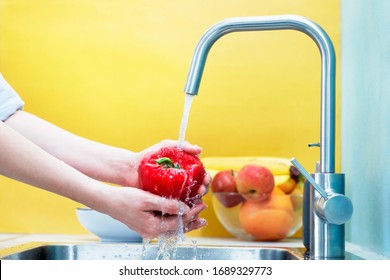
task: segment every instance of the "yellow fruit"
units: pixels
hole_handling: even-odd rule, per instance
[[[272,195],[285,195],[285,192],[282,190],[277,186],[275,186],[272,192]]]
[[[295,180],[290,177],[285,181],[280,184],[277,185],[277,187],[278,187],[282,190],[287,194],[291,193],[295,188],[297,184]]]
[[[292,165],[289,159],[284,158],[272,157],[207,157],[202,159],[202,161],[206,169],[216,170],[220,170],[231,169],[238,170],[245,165],[250,164],[255,164],[267,167],[271,171],[274,176],[279,175],[290,175],[290,166]]]
[[[289,180],[290,176],[289,174],[287,175],[278,175],[274,176],[275,186],[278,186]]]

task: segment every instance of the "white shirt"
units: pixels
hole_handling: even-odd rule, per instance
[[[0,73],[0,121],[4,121],[18,110],[19,110],[23,109],[24,103],[22,99],[20,97],[10,85],[8,84]]]

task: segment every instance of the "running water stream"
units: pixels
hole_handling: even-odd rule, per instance
[[[157,254],[156,259],[162,259],[164,260],[175,259],[177,247],[181,242],[185,242],[185,237],[184,233],[185,229],[183,223],[183,218],[184,208],[180,203],[179,207],[178,218],[178,227],[176,231],[168,233],[162,234],[157,238],[158,244],[158,250]],[[193,99],[193,95],[186,94],[185,97],[184,109],[183,113],[179,132],[178,147],[183,147],[185,140],[186,131],[188,122],[189,114],[192,104]],[[144,260],[145,259],[147,251],[150,245],[150,239],[144,239],[143,242],[142,256]],[[194,255],[196,259],[196,253],[197,243],[193,241],[192,244],[194,248]],[[164,215],[165,215],[164,211],[161,213],[162,217],[162,222],[161,227],[163,228],[165,226],[164,219]],[[164,198],[160,202],[163,210]]]
[[[188,122],[189,114],[194,96],[195,95],[185,94],[185,100],[183,113],[180,127],[179,134],[178,146],[181,147],[183,146],[185,140],[185,136]]]

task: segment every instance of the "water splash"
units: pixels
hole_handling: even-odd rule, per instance
[[[142,259],[146,259],[146,253],[148,249],[150,246],[150,244],[151,240],[149,239],[144,238],[142,242]]]
[[[158,237],[158,250],[156,258],[156,260],[166,260],[175,259],[176,257],[177,246],[179,242],[179,238],[176,235],[167,233],[163,234]]]
[[[176,235],[180,242],[181,241],[185,241],[184,229],[183,220],[183,215],[185,211],[185,208],[183,204],[179,204],[178,221],[178,226],[177,230]]]
[[[191,243],[192,243],[193,251],[193,255],[192,260],[197,260],[197,245],[198,247],[197,242],[196,240],[192,240]]]
[[[158,242],[158,250],[156,258],[157,260],[159,259],[166,260],[175,259],[176,255],[177,248],[180,242],[184,242],[185,240],[183,220],[183,215],[185,211],[185,208],[183,204],[179,203],[178,205],[179,209],[177,216],[178,222],[178,226],[176,230],[169,232],[165,232],[157,238]],[[162,218],[162,223],[164,223],[164,212]]]

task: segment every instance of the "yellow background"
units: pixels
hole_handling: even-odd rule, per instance
[[[35,114],[72,132],[97,141],[138,151],[166,138],[177,139],[184,101],[183,90],[194,47],[203,33],[212,25],[227,17],[287,14],[298,14],[314,20],[329,33],[338,54],[339,44],[339,0],[293,0],[289,1],[249,0],[232,1],[186,0],[149,1],[145,0],[33,0],[0,0],[0,71],[26,102],[25,110]],[[297,157],[311,172],[319,156],[319,150],[306,148],[308,143],[319,141],[320,89],[320,55],[314,42],[304,34],[294,31],[232,33],[220,39],[211,49],[198,95],[194,100],[189,119],[186,139],[203,147],[203,156],[260,156]],[[0,176],[0,232],[67,233],[86,233],[76,219],[75,210],[78,203]],[[203,213],[210,225],[192,235],[229,236],[217,222],[211,206]],[[210,198],[208,194],[205,199],[210,205]]]

